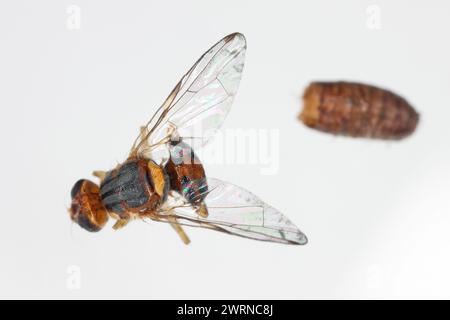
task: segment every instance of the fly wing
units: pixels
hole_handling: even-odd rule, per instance
[[[252,193],[238,186],[217,179],[207,178],[208,189],[204,202],[207,206],[208,214],[206,218],[196,213],[199,211],[194,208],[181,197],[176,198],[172,198],[172,204],[159,213],[159,217],[163,220],[170,216],[177,219],[180,224],[189,226],[206,228],[252,239],[289,244],[303,245],[307,243],[307,237],[285,216],[276,209],[265,203]]]
[[[152,153],[160,147],[165,147],[166,143],[172,139],[176,139],[180,137],[194,148],[204,146],[221,126],[229,111],[238,88],[243,70],[246,47],[245,37],[239,33],[233,33],[222,39],[206,52],[201,57],[182,78],[172,91],[166,100],[146,125],[143,132],[136,140],[131,151],[131,155],[150,158]]]

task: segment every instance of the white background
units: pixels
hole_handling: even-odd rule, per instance
[[[288,298],[450,298],[450,203],[450,89],[449,3],[443,1],[109,1],[3,1],[0,7],[0,124],[1,148],[0,298]],[[113,232],[109,225],[98,234],[90,234],[71,224],[66,210],[70,203],[69,193],[73,183],[96,169],[110,169],[125,158],[138,129],[164,99],[181,76],[203,52],[222,37],[236,31],[244,33],[249,44],[241,87],[224,128],[279,129],[279,169],[275,175],[261,175],[261,165],[218,164],[205,166],[208,174],[244,186],[289,216],[309,237],[310,243],[303,247],[262,243],[202,230],[188,230],[193,242],[186,248],[168,225],[135,222],[120,232]],[[307,128],[297,121],[301,92],[311,80],[342,80],[363,81],[389,88],[406,97],[421,114],[420,126],[413,136],[400,142],[371,141],[330,136]],[[66,8],[73,3],[81,8],[81,29],[68,30]],[[381,29],[369,29],[367,8],[374,4],[380,8]],[[80,289],[70,290],[68,268],[74,264],[81,272]]]

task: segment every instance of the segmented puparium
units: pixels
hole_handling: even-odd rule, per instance
[[[325,132],[347,136],[386,139],[401,139],[411,134],[415,129],[418,123],[419,115],[405,99],[392,92],[372,86],[358,83],[342,82],[313,82],[306,89],[303,96],[304,106],[299,118],[306,126]]]

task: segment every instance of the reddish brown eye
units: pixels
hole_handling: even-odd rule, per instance
[[[81,189],[82,185],[85,180],[83,179],[81,179],[77,181],[72,188],[71,193],[71,198],[73,199],[78,194]]]
[[[97,232],[105,225],[108,219],[107,211],[105,209],[99,194],[99,186],[89,180],[83,179],[79,179],[74,185],[71,190],[72,202],[69,210],[71,219],[81,227],[86,230],[92,232]]]
[[[77,222],[79,225],[81,227],[87,231],[92,232],[96,232],[100,231],[101,227],[100,227],[94,223],[83,213],[82,213],[78,216],[78,220]]]

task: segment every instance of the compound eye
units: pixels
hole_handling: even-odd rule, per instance
[[[86,181],[83,179],[81,179],[77,181],[72,188],[71,193],[71,197],[73,200],[80,191],[84,181]]]
[[[93,222],[86,214],[85,212],[81,212],[81,213],[78,217],[78,221],[76,222],[80,225],[79,226],[86,230],[90,232],[96,232],[100,231],[101,227],[100,227],[94,223]]]
[[[108,219],[108,215],[106,209],[105,209],[99,194],[100,190],[98,185],[86,179],[80,179],[73,185],[71,192],[72,202],[69,211],[71,219],[81,227],[86,230],[92,232],[96,232],[103,228]]]

